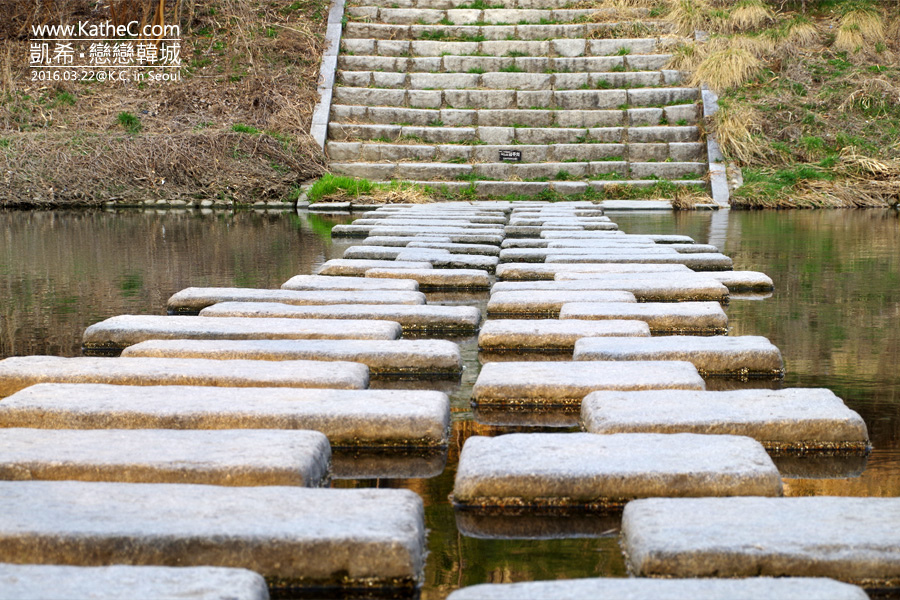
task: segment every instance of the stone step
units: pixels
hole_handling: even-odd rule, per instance
[[[432,264],[435,269],[451,269],[458,270],[481,269],[493,274],[500,259],[495,256],[452,254],[445,250],[440,250],[421,248],[407,248],[397,256],[396,260],[401,261],[426,260]]]
[[[355,320],[248,319],[236,318],[211,319],[195,316],[122,315],[104,320],[87,328],[83,337],[83,348],[91,350],[119,350],[146,340],[161,339],[233,340],[266,339],[275,340],[282,339],[346,339],[397,340],[403,332],[398,322]]]
[[[356,243],[363,245],[384,246],[392,246],[405,247],[410,243],[416,241],[421,241],[431,243],[453,243],[449,236],[422,236],[371,236],[365,238]],[[490,245],[484,245],[493,249],[496,246]],[[369,228],[363,229],[367,232]]]
[[[102,567],[82,567],[47,565],[0,564],[0,597],[21,600],[46,600],[48,593],[48,582],[52,582],[53,595],[71,600],[118,600],[122,598],[153,598],[162,599],[189,598],[193,600],[217,600],[226,597],[236,600],[268,600],[269,596],[265,580],[258,574],[245,569],[206,567],[159,567],[118,565]]]
[[[370,278],[403,279],[413,279],[418,282],[419,288],[428,291],[467,290],[489,290],[491,285],[491,279],[485,270],[475,269],[435,269],[429,270],[378,268],[366,270],[365,276]]]
[[[534,73],[556,72],[561,73],[642,71],[662,71],[672,58],[672,54],[629,54],[623,55],[584,57],[510,57],[450,55],[434,57],[408,57],[361,55],[340,55],[337,68],[352,71],[378,71],[400,73],[432,73],[448,72],[467,73],[471,71],[500,72],[507,70]],[[441,31],[447,29],[440,26],[414,26],[406,33],[403,26],[348,23],[347,30],[357,30],[367,27],[371,28],[369,37],[377,39],[384,35],[396,35],[392,39],[402,39],[406,36],[422,37],[422,31],[433,30]],[[455,27],[454,30],[471,31],[473,36],[503,35],[504,40],[507,34],[501,34],[508,28],[492,27]],[[527,40],[543,27],[522,26],[517,28],[523,36],[516,39]],[[563,26],[567,28],[580,28],[584,26]],[[567,37],[564,35],[555,35],[552,37]]]
[[[366,238],[358,243],[365,245],[404,246],[414,240],[448,241],[454,243],[486,244],[496,246],[500,244],[503,238],[503,233],[493,234],[482,234],[466,233],[464,228],[457,228],[452,231],[445,230],[441,233],[417,233],[421,228],[410,228],[402,226],[388,228],[381,226],[374,226],[349,224],[347,225],[336,225],[332,230],[332,238],[338,238],[343,237]],[[369,235],[369,232],[378,228],[379,235]],[[390,229],[386,235],[381,235],[386,229]]]
[[[332,121],[389,125],[441,126],[528,127],[582,127],[657,126],[664,122],[674,125],[698,125],[699,107],[692,102],[662,107],[615,109],[574,109],[570,110],[533,108],[513,109],[407,108],[400,107],[351,105],[344,104],[332,105]]]
[[[110,358],[85,357],[26,356],[0,359],[0,399],[26,387],[40,383],[100,383],[116,385],[181,385],[227,387],[287,387],[310,388],[365,389],[368,385],[368,368],[362,364],[307,361],[262,362],[258,361],[224,361],[198,359]]]
[[[368,366],[371,379],[398,378],[457,378],[462,370],[462,361],[459,347],[453,342],[441,340],[264,340],[152,340],[139,343],[124,349],[123,357],[181,358],[230,360],[354,362]]]
[[[895,585],[900,578],[900,529],[885,524],[900,522],[900,498],[792,497],[788,498],[745,498],[643,499],[627,504],[622,519],[623,546],[631,572],[642,577],[776,577],[795,576],[830,577],[871,587]]]
[[[674,37],[657,38],[571,39],[565,38],[536,41],[520,40],[448,41],[414,40],[391,40],[368,38],[348,38],[342,40],[341,54],[392,57],[431,57],[475,55],[501,57],[565,57],[570,58],[588,56],[599,57],[629,54],[642,55],[670,52],[679,43],[679,39]]]
[[[512,72],[508,71],[477,73],[416,73],[342,70],[335,73],[338,85],[357,87],[371,87],[384,89],[443,90],[473,89],[534,91],[539,90],[620,89],[653,87],[666,85],[675,86],[681,82],[681,74],[676,71],[585,72],[579,73],[556,73]]]
[[[481,321],[481,314],[478,308],[473,306],[453,306],[431,305],[412,306],[404,305],[360,305],[298,306],[276,303],[260,303],[224,302],[209,307],[200,312],[201,317],[236,317],[273,318],[381,320],[399,322],[405,334],[452,334],[457,335],[472,334],[476,332]]]
[[[670,277],[659,274],[624,274],[620,276],[607,277],[596,275],[596,279],[579,279],[571,281],[564,279],[569,274],[558,274],[562,280],[550,281],[510,281],[498,282],[492,286],[492,294],[503,292],[527,293],[533,291],[601,291],[618,290],[632,293],[639,302],[661,302],[712,301],[727,303],[729,299],[729,289],[714,280],[707,279],[701,276],[686,276],[682,275]]]
[[[603,511],[620,508],[632,498],[696,496],[781,496],[782,483],[777,469],[760,443],[748,437],[727,435],[709,436],[690,434],[624,434],[598,435],[582,433],[550,433],[518,434],[514,433],[495,437],[469,437],[461,452],[453,493],[454,505],[461,508],[510,508],[515,507],[574,508]]]
[[[591,392],[601,390],[688,389],[705,390],[705,384],[694,366],[685,361],[577,362],[491,362],[484,365],[473,388],[473,403],[480,405],[522,405],[553,406],[580,405],[582,398]]]
[[[608,274],[623,273],[674,273],[693,274],[694,272],[683,264],[641,264],[637,263],[623,264],[603,263],[605,264],[577,263],[506,263],[498,265],[496,271],[497,281],[525,281],[554,280],[557,273],[568,273],[579,272]]]
[[[486,233],[501,233],[505,223],[474,223],[463,217],[437,217],[419,216],[412,218],[389,217],[377,218],[361,218],[353,221],[353,225],[386,226],[421,226],[458,227],[470,229]]]
[[[774,290],[774,284],[771,278],[763,273],[751,271],[721,271],[708,273],[708,275],[725,284],[732,292],[767,292]]]
[[[603,339],[582,339],[575,345],[574,360],[603,360],[618,361],[641,360],[684,360],[692,363],[703,376],[784,378],[784,364],[780,351],[764,336],[717,336],[707,337],[678,335],[661,337],[644,340],[618,340],[613,344]]]
[[[408,236],[420,233],[432,233],[445,234],[454,241],[500,245],[504,236],[502,231],[498,233],[475,233],[470,229],[463,227],[440,227],[434,226],[430,227],[414,226],[378,226],[374,227],[364,226],[369,227],[368,234],[373,237],[382,236]],[[392,265],[372,265],[370,268],[381,268],[385,267],[396,268]],[[412,269],[419,269],[419,267],[408,267]]]
[[[450,420],[449,400],[446,394],[434,391],[256,388],[224,388],[188,386],[140,386],[88,384],[37,384],[13,394],[0,403],[0,427],[25,427],[51,429],[220,429],[254,429],[313,430],[323,433],[334,448],[442,447],[447,445]]]
[[[139,565],[164,564],[246,567],[266,577],[273,588],[307,587],[380,589],[393,588],[415,589],[422,581],[425,552],[425,532],[422,501],[417,494],[408,490],[370,489],[316,489],[276,486],[235,488],[199,485],[19,481],[0,483],[0,562],[61,563],[89,565],[105,562]]]
[[[658,179],[635,180],[631,179],[615,179],[609,180],[532,182],[518,181],[487,181],[483,180],[465,181],[411,180],[410,184],[451,192],[468,194],[473,193],[480,198],[491,198],[514,196],[517,202],[519,196],[537,196],[550,191],[562,194],[584,194],[590,189],[601,191],[608,187],[628,186],[635,188],[648,188],[658,184]],[[551,227],[507,226],[504,231],[507,237],[532,237],[543,231],[551,230],[570,231],[580,230],[580,226],[555,226]],[[708,185],[704,180],[669,180],[669,184],[695,187]],[[373,234],[387,235],[386,228],[372,229]],[[416,231],[396,229],[398,235],[408,235]],[[501,243],[502,237],[493,242],[482,240],[481,243]],[[671,211],[670,201],[663,201],[668,206]],[[388,183],[387,180],[378,183]],[[653,202],[646,200],[641,202]],[[610,226],[615,227],[611,222]]]
[[[754,438],[771,450],[867,452],[869,442],[866,425],[858,413],[847,408],[843,401],[828,389],[797,388],[780,390],[757,389],[725,391],[595,392],[584,398],[581,417],[586,430],[593,433],[683,433],[743,435]]]
[[[498,257],[504,263],[545,262],[548,257],[559,256],[576,256],[601,254],[632,256],[678,256],[677,252],[667,246],[659,245],[620,245],[616,244],[592,248],[527,248],[503,249]]]
[[[480,216],[461,214],[442,214],[438,212],[430,213],[397,213],[373,211],[363,219],[355,219],[354,223],[361,221],[372,222],[377,223],[389,221],[406,222],[415,222],[425,220],[429,220],[452,221],[463,220],[468,224],[483,226],[495,225],[496,226],[501,226],[505,224],[507,220],[507,216]]]
[[[577,252],[573,249],[579,248],[582,252],[586,249],[595,249],[619,246],[633,247],[635,246],[664,248],[681,253],[718,253],[719,249],[715,246],[708,244],[682,244],[678,243],[657,245],[654,241],[635,243],[627,238],[622,240],[585,239],[561,240],[551,240],[547,242],[547,248],[551,251],[558,249],[565,249],[569,252]]]
[[[545,290],[528,290],[492,293],[487,306],[487,313],[489,317],[531,318],[557,318],[563,305],[574,302],[585,303],[636,303],[635,295],[626,291],[589,291]]]
[[[362,245],[347,247],[341,257],[345,259],[397,260],[399,255],[408,253],[407,246],[383,246]],[[450,254],[448,250],[432,249],[419,249],[416,260],[421,260],[429,263],[432,256],[447,256]]]
[[[696,143],[701,137],[697,126],[598,127],[489,127],[485,126],[465,127],[409,126],[370,124],[354,124],[331,122],[329,126],[329,138],[334,141],[344,141],[371,140],[388,143],[410,141],[418,145],[441,144],[472,144],[476,142],[491,145],[607,144],[639,143],[643,144]],[[647,163],[663,167],[670,163]]]
[[[162,429],[123,430],[115,429],[87,430],[9,428],[0,430],[0,444],[4,449],[0,462],[0,480],[51,480],[114,481],[130,483],[166,483],[235,486],[294,486],[319,487],[328,481],[331,452],[326,435],[313,431],[251,430],[181,431]]]
[[[314,275],[296,275],[283,284],[281,288],[286,290],[307,291],[329,291],[333,290],[362,291],[390,290],[397,291],[419,291],[415,282],[405,281],[389,281],[377,282],[361,277],[326,277]]]
[[[407,244],[405,248],[415,248],[438,249],[446,250],[452,254],[464,254],[494,256],[499,256],[500,249],[497,245],[481,244],[462,244],[446,242],[414,241]]]
[[[478,345],[481,350],[495,352],[520,352],[524,351],[561,352],[569,353],[573,351],[576,341],[584,337],[650,337],[650,330],[646,323],[641,321],[600,321],[585,323],[552,319],[530,320],[513,319],[509,320],[493,319],[486,322],[479,332]]]
[[[367,0],[363,3],[354,4],[354,6],[363,6],[391,8],[395,7],[429,9],[440,9],[467,8],[472,5],[471,0],[401,0],[397,1],[389,0]],[[571,0],[494,0],[492,7],[516,8],[525,9],[553,9],[571,6]]]
[[[656,255],[636,252],[631,256],[618,255],[606,252],[595,254],[562,255],[558,254],[547,256],[544,263],[633,263],[682,264],[696,271],[714,271],[731,270],[733,264],[731,258],[723,254],[714,253],[696,254]]]
[[[558,232],[549,231],[541,233],[539,237],[547,240],[562,239],[593,238],[601,238],[608,237],[609,234],[598,232]],[[658,244],[689,243],[694,243],[694,240],[688,236],[680,235],[644,234],[642,238],[646,237]],[[604,201],[602,204],[610,201]]]
[[[321,290],[297,291],[288,289],[218,288],[189,287],[174,294],[168,299],[167,308],[170,314],[196,315],[204,308],[220,302],[273,302],[296,305],[328,305],[339,304],[394,305],[398,304],[419,305],[426,304],[424,295],[417,291],[379,290]]]
[[[818,598],[832,600],[867,600],[868,596],[862,588],[823,578],[799,577],[788,578],[755,577],[742,579],[692,579],[602,578],[543,581],[508,584],[482,584],[462,588],[450,594],[446,600],[519,600],[523,598],[565,598],[569,600],[594,600],[598,598],[627,598],[635,600],[649,600],[667,598],[702,598],[706,600],[755,600],[761,598],[776,600],[792,600],[802,598]]]
[[[653,302],[637,303],[612,302],[606,303],[578,303],[572,302],[563,305],[560,310],[559,318],[564,320],[569,319],[589,320],[624,319],[642,320],[647,322],[653,334],[706,335],[723,335],[727,333],[728,319],[719,302],[701,302],[657,303]]]
[[[432,265],[428,262],[410,262],[375,260],[363,260],[331,259],[322,264],[317,271],[317,275],[329,275],[364,277],[367,270],[375,268],[381,268],[388,267],[392,269],[431,269]]]
[[[504,8],[472,9],[463,9],[404,8],[382,7],[374,5],[348,6],[345,13],[349,22],[353,22],[418,25],[440,24],[448,28],[458,25],[485,24],[492,25],[513,25],[540,24],[546,34],[540,37],[548,37],[559,27],[558,23],[565,23],[593,16],[602,15],[608,17],[616,17],[619,13],[613,8],[603,8],[572,9],[568,8],[552,9],[508,9]],[[648,9],[639,9],[635,12],[647,14]],[[587,37],[583,24],[581,24],[583,35],[578,37]]]
[[[414,90],[337,86],[334,90],[334,100],[337,104],[430,109],[450,108],[455,109],[552,109],[575,110],[614,109],[623,110],[634,107],[658,107],[691,104],[698,100],[699,94],[697,88],[647,88],[611,90],[547,90],[533,91],[497,90]]]

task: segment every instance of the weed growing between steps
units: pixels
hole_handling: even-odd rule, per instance
[[[379,183],[370,181],[366,179],[325,174],[306,191],[309,202],[344,202],[348,201],[360,204],[375,203],[379,204],[402,203],[426,203],[432,201],[432,197],[425,188],[414,184],[398,181],[392,181],[388,183]]]
[[[732,203],[744,207],[849,207],[886,206],[900,202],[900,66],[900,6],[893,2],[877,3],[861,0],[810,0],[802,5],[767,3],[753,0],[731,3],[676,0],[667,18],[680,30],[695,27],[714,33],[707,41],[683,45],[675,50],[670,67],[694,72],[692,83],[707,82],[720,93],[720,109],[708,127],[715,132],[725,155],[743,168],[744,185],[733,192]]]

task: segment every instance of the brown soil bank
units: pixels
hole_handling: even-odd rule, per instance
[[[6,0],[0,14],[0,206],[94,205],[110,201],[132,204],[158,199],[181,200],[191,203],[213,200],[240,204],[297,197],[300,183],[323,172],[324,158],[307,131],[317,98],[316,85],[328,7],[327,0],[113,0],[101,3],[90,0]],[[132,21],[181,25],[181,81],[80,82],[64,81],[32,81],[28,41],[34,25],[108,21],[122,23]]]

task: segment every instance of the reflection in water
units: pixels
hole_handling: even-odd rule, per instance
[[[784,382],[709,380],[710,387],[830,387],[865,418],[875,450],[870,455],[816,466],[801,459],[778,459],[796,478],[785,479],[786,495],[900,496],[900,311],[900,224],[896,211],[863,211],[688,213],[651,213],[610,215],[629,233],[678,233],[718,245],[735,259],[735,268],[762,271],[774,278],[776,290],[769,299],[733,298],[727,308],[732,335],[767,335],[783,352],[788,370]],[[327,240],[332,225],[350,220],[347,216],[209,212],[58,212],[0,212],[0,356],[35,354],[78,355],[85,326],[120,313],[164,314],[166,298],[187,286],[277,287],[294,274],[308,273],[359,240]],[[562,423],[516,415],[473,413],[469,400],[480,366],[475,336],[460,340],[465,367],[461,380],[419,383],[433,390],[437,385],[451,395],[454,427],[448,452],[420,463],[381,465],[344,456],[337,461],[341,477],[365,470],[366,479],[336,479],[334,487],[402,487],[416,491],[425,499],[430,551],[423,600],[442,598],[457,587],[479,583],[626,575],[613,523],[592,521],[566,539],[498,539],[518,527],[526,537],[541,538],[572,523],[461,520],[474,536],[462,535],[449,500],[460,449],[468,437],[573,425],[578,414],[565,415]],[[487,296],[483,294],[428,294],[431,303],[485,305]],[[377,382],[384,387],[410,388],[417,382]]]

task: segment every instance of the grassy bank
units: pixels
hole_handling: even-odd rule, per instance
[[[57,0],[38,4],[32,0],[7,0],[9,18],[0,23],[0,180],[0,206],[90,205],[112,200],[130,203],[156,199],[179,199],[195,203],[209,198],[242,204],[262,200],[297,197],[300,183],[324,172],[324,158],[308,133],[312,110],[317,100],[316,85],[328,7],[328,0],[165,0],[161,15],[158,0]],[[181,25],[181,81],[32,82],[28,42],[33,24],[97,23],[108,20],[115,22],[161,22]]]

